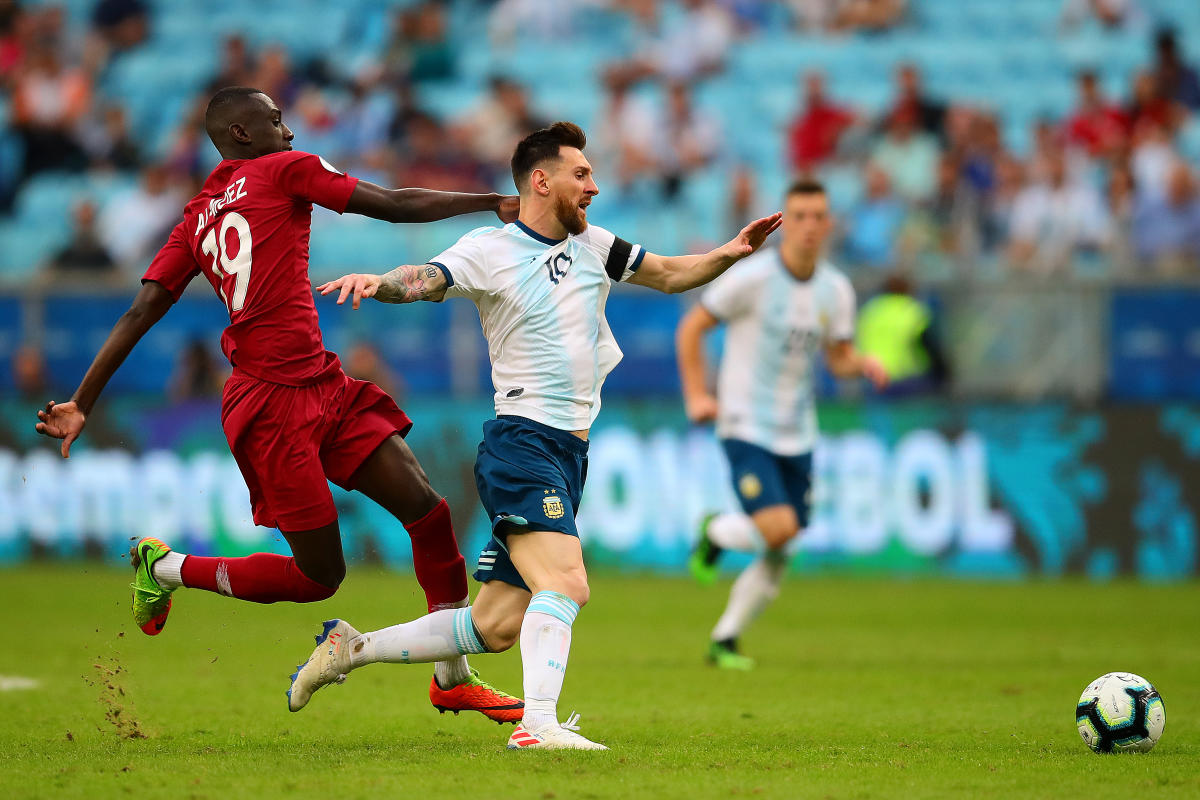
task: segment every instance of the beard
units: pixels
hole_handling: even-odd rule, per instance
[[[578,207],[577,201],[573,202],[568,198],[560,197],[556,199],[554,208],[555,216],[560,223],[569,234],[576,235],[582,234],[587,227],[586,211]]]

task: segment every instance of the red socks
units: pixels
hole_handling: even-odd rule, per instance
[[[328,587],[309,578],[298,569],[293,558],[274,554],[258,553],[246,557],[236,558],[185,556],[180,572],[184,587],[201,589],[252,602],[271,603],[282,601],[312,602],[330,598],[338,587]],[[429,611],[458,606],[468,597],[465,563],[457,545],[448,504],[443,500],[422,518],[406,526],[411,539],[417,580],[425,592]]]
[[[443,500],[422,518],[405,526],[411,539],[416,577],[426,595],[429,612],[458,605],[468,598],[468,590],[464,558],[459,551],[447,502]]]
[[[184,559],[180,574],[185,587],[201,589],[240,599],[264,604],[281,601],[312,602],[330,598],[338,587],[327,587],[308,578],[296,566],[293,558],[275,554],[258,553],[239,558],[203,557],[189,555]]]

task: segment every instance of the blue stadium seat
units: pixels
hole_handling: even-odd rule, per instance
[[[39,271],[41,267],[66,240],[69,230],[62,225],[33,225],[12,220],[1,220],[0,225],[0,274],[7,283],[24,284]]]

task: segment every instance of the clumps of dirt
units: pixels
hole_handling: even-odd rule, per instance
[[[99,691],[98,701],[103,709],[106,721],[112,725],[120,739],[128,740],[148,738],[141,728],[141,724],[129,706],[121,676],[124,671],[118,660],[118,655],[100,656],[93,665],[95,678],[84,677],[86,683]]]

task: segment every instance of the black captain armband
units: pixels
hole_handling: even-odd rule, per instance
[[[632,252],[633,245],[619,237],[615,237],[605,265],[605,271],[612,281],[620,282],[627,266]]]

